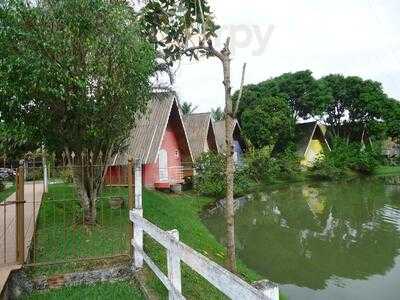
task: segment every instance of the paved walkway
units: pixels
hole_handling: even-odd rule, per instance
[[[15,204],[11,204],[15,199],[15,193],[4,202],[0,204],[0,293],[11,271],[20,267],[16,263],[16,222],[15,218],[16,212]],[[25,224],[25,260],[26,260],[33,235],[34,229],[34,224],[36,221],[41,203],[43,192],[43,182],[36,182],[35,184],[29,183],[25,184]]]

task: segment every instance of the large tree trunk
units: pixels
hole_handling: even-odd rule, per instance
[[[225,110],[226,116],[225,120],[226,144],[226,216],[227,250],[227,268],[233,272],[236,272],[236,259],[235,244],[234,205],[234,173],[235,169],[234,160],[233,135],[234,113],[231,95],[231,69],[230,52],[228,47],[226,47],[223,52],[224,57],[223,64],[225,95]]]
[[[73,171],[73,176],[74,186],[78,195],[80,204],[83,210],[83,223],[87,225],[96,225],[96,207],[97,195],[95,195],[94,191],[90,189],[90,187],[83,182],[89,180],[75,167]]]
[[[80,161],[76,162],[71,156],[67,150],[68,166],[72,172],[74,186],[79,198],[79,202],[83,210],[83,223],[87,225],[95,225],[97,221],[97,208],[96,210],[97,199],[101,189],[108,166],[107,163],[107,157],[103,163],[101,155],[96,157],[92,154],[90,159],[88,155],[81,155]]]
[[[235,167],[234,163],[233,136],[233,120],[231,116],[227,116],[225,121],[226,131],[226,219],[227,241],[227,266],[232,272],[236,272],[236,260],[235,241],[234,206],[234,177]]]

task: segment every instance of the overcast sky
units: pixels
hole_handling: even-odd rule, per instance
[[[382,82],[385,91],[389,96],[400,99],[400,0],[339,0],[331,1],[309,0],[296,1],[290,0],[210,0],[218,22],[223,28],[218,42],[223,40],[227,35],[231,35],[234,51],[232,67],[234,91],[239,87],[242,63],[248,62],[246,83],[256,83],[286,72],[310,69],[316,78],[332,73],[341,73],[345,75],[355,75]],[[198,62],[183,61],[178,69],[175,87],[182,101],[187,101],[199,106],[198,112],[208,111],[224,104],[221,64],[215,58]]]

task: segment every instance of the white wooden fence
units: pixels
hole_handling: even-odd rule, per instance
[[[141,165],[138,161],[135,164],[135,209],[130,211],[130,219],[133,224],[133,229],[134,235],[132,240],[132,244],[134,249],[134,267],[137,269],[143,268],[144,261],[161,281],[169,292],[169,299],[185,299],[182,294],[181,271],[180,261],[182,261],[199,274],[224,294],[232,299],[244,300],[253,299],[279,300],[279,290],[277,285],[270,285],[261,289],[257,289],[240,278],[183,243],[179,239],[179,233],[177,230],[165,231],[143,218],[142,200]],[[163,273],[143,250],[143,233],[147,234],[165,248],[167,252],[167,260],[168,276]]]

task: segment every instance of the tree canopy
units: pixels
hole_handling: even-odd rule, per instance
[[[97,152],[101,150],[105,153],[116,150],[123,140],[134,123],[136,112],[144,109],[149,96],[150,86],[149,78],[154,69],[154,54],[151,45],[141,37],[135,14],[127,4],[110,2],[104,0],[82,1],[78,0],[62,1],[41,1],[35,6],[30,6],[22,0],[9,1],[1,8],[0,61],[0,103],[1,118],[10,126],[14,124],[24,124],[28,131],[34,133],[49,149],[58,150],[69,148],[77,152],[87,149]]]
[[[361,130],[367,129],[372,131],[378,121],[380,122],[384,121],[385,116],[388,112],[385,105],[389,100],[387,96],[383,91],[382,85],[378,82],[370,80],[364,80],[360,77],[352,76],[346,77],[342,75],[335,74],[329,75],[320,79],[325,84],[329,91],[329,101],[327,104],[325,112],[327,116],[326,121],[331,127],[332,131],[337,135],[344,135],[341,131],[341,126],[345,123],[350,124],[354,129]]]
[[[8,0],[1,6],[0,11],[0,104],[1,121],[9,128],[18,128],[23,124],[22,133],[27,133],[50,150],[57,151],[63,150],[68,154],[74,151],[78,154],[82,153],[82,166],[85,157],[85,167],[73,169],[74,182],[84,210],[85,223],[93,225],[96,221],[96,202],[110,157],[122,147],[138,113],[145,110],[151,91],[150,76],[154,73],[155,59],[154,48],[142,35],[138,19],[132,8],[124,1],[92,0],[76,0],[38,1],[34,4],[21,0]]]
[[[369,136],[375,136],[380,139],[385,135],[399,137],[400,109],[400,102],[390,98],[384,93],[381,83],[371,80],[365,80],[356,76],[344,76],[340,74],[331,74],[318,80],[313,78],[312,73],[307,70],[294,73],[287,73],[260,83],[247,86],[244,88],[242,100],[240,104],[240,121],[246,135],[257,147],[264,146],[266,142],[273,143],[275,139],[271,129],[279,130],[278,120],[282,120],[281,126],[284,126],[290,116],[294,125],[300,118],[305,119],[311,118],[323,120],[328,124],[335,135],[348,139],[350,135],[357,136],[368,131]],[[273,97],[284,100],[279,104],[285,104],[287,109],[276,109],[277,102],[270,102]],[[268,119],[262,121],[263,117]],[[265,137],[266,132],[269,136]]]
[[[250,140],[255,147],[260,148],[270,145],[274,145],[278,140],[283,141],[291,140],[293,133],[294,125],[289,108],[285,99],[279,97],[267,96],[260,101],[260,103],[245,110],[242,115],[242,128],[245,134]]]
[[[382,106],[382,110],[385,112],[383,116],[384,128],[386,136],[392,137],[395,138],[400,139],[400,102],[394,99],[389,98],[391,99],[386,100]]]
[[[40,147],[40,145],[34,136],[31,135],[23,125],[16,125],[15,123],[13,127],[7,126],[6,122],[0,122],[0,155],[4,155],[9,159],[17,160],[23,158],[26,153],[36,150]]]
[[[198,60],[200,55],[207,56],[211,54],[203,48],[204,44],[208,41],[217,36],[216,31],[220,28],[214,21],[214,16],[208,1],[204,0],[198,1],[176,0],[153,0],[147,2],[140,13],[140,19],[144,34],[155,45],[158,52],[158,58],[164,62],[159,64],[159,70],[164,70],[171,66],[183,56],[188,56]]]
[[[293,73],[286,73],[282,75],[265,81],[258,84],[246,86],[243,92],[243,97],[240,106],[240,114],[245,108],[256,104],[266,99],[265,97],[268,96],[279,97],[285,99],[295,121],[300,117],[303,118],[308,118],[314,116],[321,115],[328,101],[328,91],[324,85],[324,84],[313,78],[311,71],[306,70]],[[237,98],[238,92],[235,95]]]

